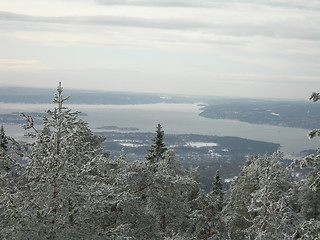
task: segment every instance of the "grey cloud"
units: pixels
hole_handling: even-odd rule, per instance
[[[201,20],[197,21],[190,19],[173,19],[169,18],[165,19],[153,19],[138,17],[116,16],[79,16],[57,17],[37,17],[0,11],[0,21],[11,22],[16,26],[18,22],[27,23],[31,22],[36,23],[60,24],[67,25],[83,25],[106,26],[131,27],[142,28],[164,29],[171,30],[194,30],[205,29],[206,32],[216,35],[241,37],[260,36],[275,38],[291,38],[311,40],[320,40],[320,17],[307,17],[299,19],[292,19],[276,20],[258,23],[238,22],[231,19],[223,23],[207,22]]]
[[[273,38],[287,38],[307,40],[317,41],[320,40],[320,25],[314,26],[309,26],[301,24],[295,24],[289,21],[273,21],[275,22],[270,22],[262,24],[254,24],[250,25],[238,24],[226,26],[223,28],[218,29],[214,29],[215,32],[222,35],[226,35],[240,37],[255,36],[259,36]]]
[[[191,0],[97,0],[98,3],[105,5],[121,5],[140,6],[146,6],[175,7],[181,7],[198,6],[203,4],[207,2],[208,1],[202,0],[193,1]]]
[[[251,4],[264,5],[273,7],[296,8],[320,10],[320,4],[318,0],[308,0],[308,3],[306,4],[305,0],[227,0],[223,1],[219,0],[96,0],[96,2],[103,5],[107,5],[112,6],[112,5],[131,6],[146,6],[151,7],[149,6],[158,7],[213,7],[226,5],[239,4]]]
[[[31,18],[26,15],[18,14],[2,11],[0,11],[0,21],[5,21],[9,20],[14,21],[18,21],[29,20],[27,19]]]
[[[132,17],[120,16],[122,17],[114,16],[83,16],[55,17],[37,17],[25,15],[16,14],[7,12],[0,11],[0,21],[15,21],[30,22],[45,23],[68,24],[73,24],[96,25],[117,26],[132,27],[151,28],[174,29],[183,29],[206,28],[210,28],[211,24],[199,21],[193,21],[186,19],[152,19]]]

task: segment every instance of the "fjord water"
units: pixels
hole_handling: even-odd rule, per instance
[[[235,120],[213,119],[207,119],[198,115],[201,111],[197,104],[149,104],[145,105],[67,105],[73,110],[81,111],[89,116],[81,116],[81,118],[89,123],[89,127],[94,131],[104,131],[97,128],[107,126],[116,126],[122,128],[137,128],[142,132],[154,132],[157,124],[160,123],[167,134],[198,134],[203,135],[234,136],[254,140],[271,142],[281,144],[280,150],[288,154],[297,153],[303,150],[310,149],[317,149],[320,145],[319,139],[310,140],[307,135],[309,130],[297,128],[280,127],[267,125],[250,124]],[[44,112],[45,109],[51,109],[54,105],[34,104],[1,104],[0,114],[14,112]],[[15,126],[5,125],[7,134],[14,137],[21,136],[24,130]]]

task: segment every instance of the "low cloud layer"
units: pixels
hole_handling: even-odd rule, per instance
[[[20,70],[27,71],[41,69],[42,69],[41,63],[39,61],[35,60],[29,60],[11,59],[0,59],[0,71],[22,71]]]
[[[268,7],[263,10],[260,14],[265,16],[251,17],[246,15],[248,10],[237,11],[216,10],[216,16],[210,17],[205,10],[204,15],[207,18],[203,19],[196,17],[169,17],[155,18],[124,16],[75,16],[59,17],[33,16],[0,11],[0,21],[9,24],[16,24],[16,22],[27,23],[73,25],[84,25],[107,26],[122,27],[149,28],[169,30],[188,30],[192,31],[197,30],[204,31],[208,34],[212,34],[234,36],[262,36],[276,38],[296,38],[310,40],[320,40],[320,20],[319,13],[311,12],[303,15],[304,11],[298,12],[289,12],[278,15]],[[237,14],[236,18],[232,19],[233,13]],[[282,13],[278,10],[279,14]]]
[[[142,6],[146,6],[169,7],[215,7],[224,5],[241,4],[255,4],[260,5],[275,6],[291,8],[299,8],[320,9],[320,5],[319,1],[315,0],[309,0],[307,4],[304,0],[230,0],[226,1],[208,0],[199,0],[195,1],[191,0],[95,0],[99,3],[105,5],[111,5]]]
[[[268,1],[244,0],[240,1],[178,0],[173,1],[165,0],[93,0],[65,1],[43,0],[40,6],[36,0],[25,0],[24,4],[19,5],[15,0],[3,4],[0,14],[0,51],[2,55],[2,71],[22,71],[27,68],[35,70],[42,68],[54,70],[65,69],[111,69],[128,73],[132,71],[142,72],[146,74],[174,76],[201,76],[212,89],[218,76],[228,76],[218,83],[223,91],[236,81],[240,87],[242,82],[245,86],[249,80],[257,85],[278,75],[279,83],[288,76],[297,76],[298,81],[305,78],[305,84],[311,85],[320,74],[320,1],[310,0],[307,5],[304,0],[272,0]],[[26,62],[19,67],[7,59],[16,59]],[[178,89],[181,82],[172,80],[174,89]],[[203,83],[203,93],[207,90]],[[276,86],[276,79],[271,85]]]

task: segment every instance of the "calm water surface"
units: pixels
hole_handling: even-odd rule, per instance
[[[288,154],[297,153],[306,149],[317,149],[320,145],[319,139],[310,140],[307,136],[309,130],[296,128],[279,127],[266,125],[249,124],[234,120],[222,120],[208,119],[198,116],[201,111],[196,104],[151,104],[147,105],[67,105],[73,110],[77,110],[89,115],[80,117],[88,122],[91,129],[96,132],[98,127],[114,125],[120,127],[135,127],[144,132],[154,132],[157,124],[160,123],[167,134],[196,134],[226,136],[235,136],[250,139],[278,143],[282,146],[281,150]],[[5,104],[1,103],[0,113],[8,113],[16,111],[21,112],[42,112],[48,108],[52,109],[54,105],[34,104]],[[8,135],[15,137],[21,137],[24,130],[16,126],[5,125],[5,130]]]

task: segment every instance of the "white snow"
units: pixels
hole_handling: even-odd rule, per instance
[[[136,147],[145,146],[141,144],[129,143],[124,143],[120,142],[121,145],[125,147]]]
[[[232,178],[228,178],[224,179],[225,184],[226,183],[230,183],[235,181],[237,177],[238,176],[236,176]]]
[[[114,141],[119,143],[120,144],[125,147],[136,147],[147,146],[146,144],[138,143],[133,141],[127,140],[114,140]]]
[[[200,142],[189,142],[184,146],[189,146],[197,148],[204,147],[215,147],[219,145],[216,143]]]
[[[217,153],[216,154],[213,150],[209,150],[208,152],[211,156],[212,157],[221,157],[221,155]]]
[[[161,96],[160,99],[172,99],[172,97],[168,96]]]

